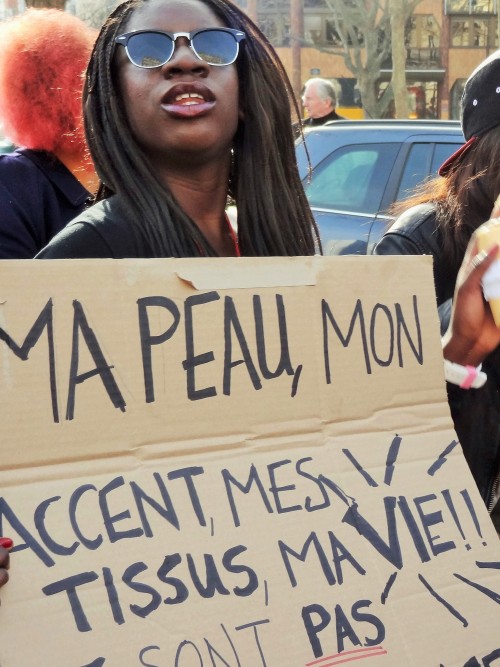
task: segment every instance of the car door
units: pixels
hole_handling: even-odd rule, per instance
[[[386,189],[382,198],[379,211],[376,216],[370,229],[367,245],[369,254],[394,219],[390,214],[390,208],[393,203],[402,201],[410,196],[420,186],[430,179],[436,176],[439,168],[443,162],[463,144],[463,140],[460,134],[429,135],[413,135],[404,141],[394,163],[391,173],[388,178]]]
[[[385,191],[387,176],[391,171],[401,145],[397,142],[374,142],[372,143],[353,143],[339,147],[314,166],[311,179],[304,179],[306,195],[320,230],[324,254],[367,254],[372,225],[378,214]]]

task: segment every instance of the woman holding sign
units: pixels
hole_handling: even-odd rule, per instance
[[[290,103],[300,117],[289,80],[280,61],[267,39],[239,8],[227,0],[128,0],[113,12],[100,31],[88,68],[83,92],[85,129],[89,147],[101,184],[96,203],[67,226],[37,256],[44,258],[85,258],[237,256],[278,256],[313,255],[320,247],[318,233],[296,167]],[[0,548],[0,585],[6,583],[11,540]],[[233,230],[225,213],[228,200],[238,204],[238,232]]]
[[[266,38],[238,7],[225,0],[128,0],[113,12],[101,30],[88,68],[84,90],[85,126],[90,149],[101,183],[97,204],[74,220],[37,256],[42,258],[248,256],[277,256],[312,255],[320,245],[318,232],[302,187],[295,160],[290,101],[299,116],[292,89],[281,62]],[[228,200],[234,200],[238,209],[238,230],[235,234],[226,214]]]
[[[261,32],[239,8],[224,0],[130,0],[119,6],[101,29],[88,69],[84,91],[86,135],[94,163],[101,180],[100,201],[73,221],[37,256],[44,258],[86,258],[311,255],[320,247],[319,237],[297,171],[290,117],[291,86],[278,57]],[[484,499],[491,497],[494,476],[475,447],[465,452]],[[238,211],[238,230],[235,234],[225,212],[228,198],[235,200]],[[461,439],[468,442],[462,431]]]

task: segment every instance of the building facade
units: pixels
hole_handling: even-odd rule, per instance
[[[421,0],[407,22],[405,32],[406,76],[410,117],[458,118],[460,98],[466,78],[480,62],[498,47],[499,13],[500,0]],[[342,55],[332,55],[331,50],[341,51],[342,42],[338,33],[333,11],[339,0],[245,0],[238,3],[247,10],[276,48],[292,80],[295,66],[293,48],[293,26],[300,25],[300,76],[302,83],[312,76],[319,76],[333,80],[337,88],[340,113],[352,117],[363,116],[362,103],[354,74],[346,67]],[[378,92],[382,91],[391,79],[393,60],[389,57],[382,65],[378,82]],[[293,15],[298,5],[302,15],[299,21]]]
[[[458,118],[460,98],[466,78],[480,62],[498,47],[499,15],[500,0],[421,0],[407,22],[405,32],[406,76],[410,117]],[[346,67],[341,51],[342,44],[334,14],[335,8],[349,6],[349,0],[235,0],[259,25],[278,52],[299,95],[300,85],[313,75],[330,79],[335,83],[340,114],[352,117],[363,117],[364,109],[355,74]],[[97,26],[120,0],[67,0],[66,9]],[[0,21],[25,10],[25,0],[0,0]],[[376,92],[381,92],[391,79],[392,63],[389,56],[381,68]],[[300,41],[298,52],[292,47]],[[363,43],[361,31],[356,36]],[[298,40],[292,36],[298,33]],[[337,55],[330,53],[337,50]]]

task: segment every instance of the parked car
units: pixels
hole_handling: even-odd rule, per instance
[[[15,148],[14,144],[8,139],[4,137],[2,130],[2,128],[0,125],[0,154],[9,153],[16,149]]]
[[[417,186],[436,174],[439,167],[464,141],[459,121],[426,120],[341,120],[305,131],[305,141],[312,171],[310,171],[307,155],[302,138],[296,141],[296,152],[299,169],[312,210],[319,227],[325,255],[354,254],[369,254],[391,221],[388,209],[396,201],[403,199]]]
[[[13,152],[15,149],[15,147],[13,143],[6,139],[0,139],[0,154],[4,154]]]

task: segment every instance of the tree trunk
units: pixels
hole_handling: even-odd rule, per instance
[[[303,0],[291,0],[290,5],[290,29],[292,60],[292,65],[291,82],[295,96],[299,101],[300,97],[302,84],[301,77],[301,46],[303,39]]]
[[[406,63],[405,30],[406,14],[404,6],[404,0],[390,0],[391,50],[392,48],[392,76],[391,81],[394,97],[396,118],[408,118],[408,99],[406,81]]]
[[[47,8],[63,10],[65,9],[66,0],[25,0],[26,7],[29,8],[33,7],[34,8]]]
[[[406,85],[402,81],[405,76],[406,55],[404,37],[405,21],[412,13],[421,0],[323,0],[331,11],[332,19],[340,44],[332,47],[318,49],[329,53],[342,56],[346,67],[356,77],[365,113],[369,118],[383,118],[394,99],[393,91],[406,96]],[[385,91],[379,94],[381,72],[391,55],[392,51],[394,79]],[[405,102],[401,99],[398,104],[398,116],[407,117],[408,113],[404,111]],[[402,18],[391,19],[393,9],[403,14]],[[396,36],[392,34],[393,27],[396,31]],[[392,50],[392,44],[397,46]]]
[[[246,12],[249,17],[254,23],[258,23],[258,13],[257,0],[248,0],[247,3],[247,7]]]

